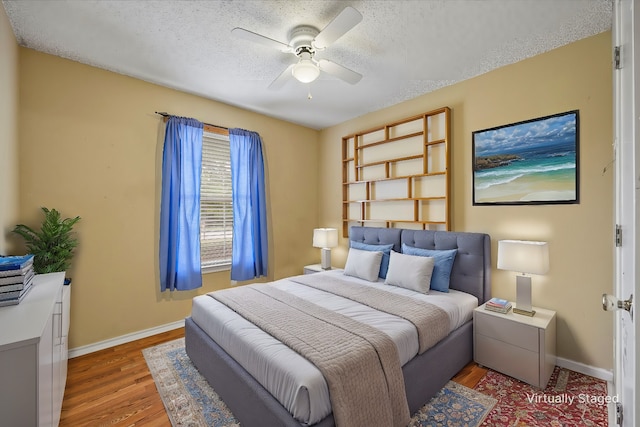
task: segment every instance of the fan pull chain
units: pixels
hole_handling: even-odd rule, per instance
[[[308,94],[308,100],[311,100],[312,99],[312,95],[310,90],[310,86],[309,85]]]

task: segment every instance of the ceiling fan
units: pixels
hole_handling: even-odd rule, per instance
[[[298,62],[289,66],[269,85],[269,89],[277,89],[281,87],[292,77],[303,83],[309,83],[317,79],[321,71],[339,78],[351,84],[356,84],[361,80],[362,75],[341,65],[326,59],[316,60],[314,57],[317,51],[323,50],[345,34],[362,20],[362,15],[352,7],[348,6],[339,13],[325,28],[320,31],[315,27],[308,25],[298,25],[290,31],[288,43],[284,43],[247,30],[242,28],[234,28],[231,33],[237,37],[281,50],[283,52],[291,53],[298,57]]]

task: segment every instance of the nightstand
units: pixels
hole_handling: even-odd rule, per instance
[[[556,361],[556,312],[535,307],[536,314],[532,317],[514,314],[512,310],[505,314],[498,313],[486,310],[484,304],[474,310],[474,360],[479,364],[503,373],[542,389],[545,388],[554,369]]]
[[[323,269],[322,270],[321,264],[315,264],[311,265],[308,265],[304,266],[304,274],[311,274],[324,271],[328,271]]]

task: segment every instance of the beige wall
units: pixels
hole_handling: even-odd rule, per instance
[[[6,255],[13,254],[13,248],[6,236],[17,222],[19,205],[18,194],[18,131],[17,127],[18,113],[18,46],[4,9],[0,6],[0,255]]]
[[[492,235],[493,266],[498,240],[508,238],[548,240],[551,248],[551,272],[534,278],[534,304],[558,310],[558,353],[561,357],[605,369],[612,368],[612,318],[598,307],[601,292],[611,291],[612,265],[613,180],[611,170],[602,171],[611,162],[612,102],[610,55],[611,36],[608,32],[319,132],[226,105],[22,48],[18,50],[4,15],[0,15],[0,87],[5,94],[16,88],[20,68],[20,96],[0,99],[0,226],[6,230],[17,222],[17,199],[20,192],[19,221],[37,225],[40,219],[39,206],[55,207],[67,216],[80,215],[84,219],[77,225],[81,243],[71,274],[75,280],[72,304],[71,348],[180,320],[189,313],[192,296],[230,285],[228,272],[205,275],[205,286],[197,292],[161,294],[157,291],[157,232],[162,124],[153,111],[166,111],[229,127],[242,127],[259,132],[264,140],[268,176],[271,279],[298,273],[304,264],[317,261],[318,252],[309,246],[312,230],[316,225],[341,227],[340,143],[342,135],[447,105],[452,108],[453,142],[452,152],[453,230],[483,231]],[[579,108],[580,112],[580,204],[557,206],[472,207],[471,202],[471,131]],[[515,299],[514,274],[493,269],[493,295]],[[346,242],[333,252],[334,265],[345,262]],[[19,175],[14,166],[19,135]],[[13,241],[0,239],[0,251]]]
[[[602,311],[600,304],[602,292],[612,292],[613,256],[613,179],[611,166],[603,173],[612,160],[612,96],[611,34],[607,32],[414,99],[322,131],[320,139],[320,219],[321,225],[341,228],[341,136],[444,106],[452,107],[452,230],[490,233],[492,240],[492,256],[494,268],[492,275],[493,295],[515,300],[515,274],[495,269],[497,241],[503,239],[545,240],[550,243],[551,269],[548,275],[533,277],[533,300],[535,305],[556,310],[558,314],[558,356],[600,368],[611,369],[613,365],[612,316]],[[580,203],[572,205],[518,206],[472,206],[471,135],[473,131],[566,111],[579,109],[580,131]],[[346,257],[347,244],[344,240],[341,247],[334,250],[334,263],[341,266]]]
[[[40,205],[58,209],[65,216],[82,216],[77,226],[80,243],[70,274],[73,278],[70,348],[74,348],[180,320],[189,314],[193,296],[231,285],[228,272],[205,274],[203,288],[197,291],[159,293],[157,258],[161,156],[163,122],[153,111],[164,111],[227,127],[240,127],[258,132],[263,138],[266,161],[270,252],[270,279],[301,273],[303,265],[315,262],[319,255],[311,246],[312,230],[317,225],[318,147],[317,131],[60,58],[20,47],[20,106],[19,111],[21,220],[36,225],[41,219]]]

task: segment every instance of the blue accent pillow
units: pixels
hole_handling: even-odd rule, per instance
[[[390,253],[394,244],[378,245],[367,244],[359,242],[351,241],[350,243],[350,247],[356,249],[370,251],[382,252],[383,254],[381,263],[380,267],[379,278],[386,278],[387,273],[389,265],[390,257]]]
[[[450,275],[457,252],[457,249],[445,250],[432,250],[413,247],[402,243],[402,252],[406,254],[430,257],[434,258],[434,267],[431,279],[430,289],[442,292],[449,292]]]

